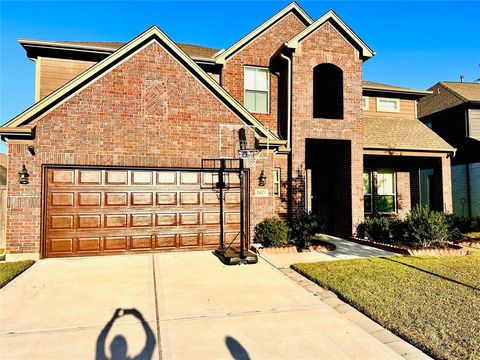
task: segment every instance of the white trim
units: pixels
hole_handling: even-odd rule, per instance
[[[309,25],[313,23],[313,19],[297,4],[294,2],[292,2],[283,9],[270,18],[252,31],[241,39],[235,43],[221,54],[215,57],[215,62],[218,64],[225,64],[228,58],[238,51],[240,49],[262,33],[282,18],[291,11],[295,10],[299,15],[305,23]]]
[[[362,102],[361,106],[362,110],[369,110],[369,105],[370,97],[368,96],[362,96]],[[366,99],[366,104],[364,107],[363,100]]]
[[[290,48],[295,49],[298,47],[300,42],[311,33],[324,24],[327,20],[332,20],[337,23],[340,28],[347,33],[362,50],[362,56],[366,58],[374,57],[375,52],[366,45],[353,31],[353,30],[348,27],[333,10],[329,10],[329,11],[305,29],[290,40],[285,45]]]
[[[266,112],[252,111],[248,109],[247,110],[255,114],[270,114],[271,105],[270,107],[271,99],[270,86],[271,76],[270,71],[268,67],[261,66],[257,66],[245,65],[243,74],[244,76],[244,100],[243,104],[246,109],[245,100],[246,92],[249,91],[263,93],[267,92],[267,101]],[[248,69],[263,70],[267,72],[267,90],[249,89],[247,89],[245,82],[246,77],[245,75],[246,69]]]
[[[31,121],[41,110],[50,105],[58,106],[66,100],[61,98],[86,81],[89,82],[72,92],[68,98],[74,95],[94,81],[98,79],[98,74],[104,69],[106,74],[112,69],[111,65],[117,61],[121,63],[125,60],[124,55],[130,51],[138,52],[138,46],[156,35],[162,41],[161,45],[169,51],[175,54],[184,62],[185,66],[198,80],[202,80],[210,86],[210,90],[214,95],[225,103],[232,106],[238,113],[239,117],[243,119],[247,124],[253,125],[266,137],[275,140],[279,140],[276,136],[266,128],[249,112],[224,89],[210,76],[190,57],[183,51],[165,34],[158,27],[154,26],[144,32],[115,52],[86,70],[82,73],[55,91],[17,116],[3,126],[11,128],[19,126],[27,121]],[[152,39],[148,44],[158,40]],[[126,57],[129,58],[132,54]]]
[[[41,61],[42,57],[37,57],[37,59],[33,61],[35,61],[35,102],[37,102],[40,100],[40,96],[41,76]]]
[[[376,100],[376,111],[378,112],[382,112],[399,113],[400,111],[400,99],[396,98],[389,98],[381,97],[377,97]],[[396,109],[392,110],[386,109],[380,109],[380,102],[381,100],[394,101],[396,102]]]

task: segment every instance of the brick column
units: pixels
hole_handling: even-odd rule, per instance
[[[443,212],[451,213],[453,208],[452,205],[452,198],[451,175],[451,158],[444,155],[441,159],[440,169],[441,177],[441,187],[443,203]]]

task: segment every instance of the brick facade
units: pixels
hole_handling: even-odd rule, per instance
[[[350,154],[345,154],[344,160],[350,169],[351,185],[347,183],[342,192],[341,198],[336,198],[340,206],[344,206],[351,210],[351,217],[347,219],[348,224],[342,233],[355,232],[357,226],[363,219],[363,189],[362,185],[363,159],[362,153],[363,143],[362,115],[360,106],[362,93],[362,61],[359,57],[358,52],[328,21],[312,33],[300,43],[300,47],[293,55],[292,144],[292,178],[300,185],[292,189],[293,212],[305,208],[305,177],[306,139],[345,140],[350,142]],[[344,117],[338,120],[313,118],[313,69],[317,64],[330,63],[339,67],[343,71]]]

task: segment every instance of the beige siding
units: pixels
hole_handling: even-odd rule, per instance
[[[37,76],[38,80],[38,87],[37,92],[39,95],[39,100],[45,97],[90,67],[96,62],[46,58],[41,58]]]
[[[375,116],[398,117],[411,117],[416,118],[415,109],[415,100],[400,99],[400,112],[387,112],[377,111],[377,97],[369,96],[369,106],[368,110],[363,110],[363,115],[367,116],[371,115]]]
[[[469,113],[468,116],[469,120],[468,124],[468,136],[473,139],[480,140],[480,109],[469,109]]]

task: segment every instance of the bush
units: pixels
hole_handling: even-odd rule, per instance
[[[444,243],[449,234],[449,228],[446,216],[444,213],[431,210],[426,206],[420,205],[414,208],[407,216],[405,223],[407,232],[411,240],[412,240],[422,247],[427,247],[435,243],[440,244]]]
[[[452,214],[447,214],[447,220],[449,228],[452,232],[457,229],[463,233],[471,232],[480,231],[480,216],[469,218],[456,215]]]
[[[311,237],[320,232],[324,231],[324,226],[316,215],[311,212],[300,211],[296,216],[292,224],[292,237],[296,245],[300,248],[304,248],[307,242],[310,241]]]
[[[266,247],[279,246],[285,246],[288,240],[288,235],[289,229],[286,223],[280,219],[275,217],[265,219],[261,222],[256,225],[254,230],[255,234],[255,242],[262,244],[262,246]]]
[[[401,242],[399,243],[405,242],[406,230],[406,222],[400,219],[392,219],[390,226],[390,231],[392,236],[392,240],[395,242]]]
[[[368,234],[373,240],[378,242],[387,243],[391,242],[390,235],[390,228],[392,223],[392,219],[385,217],[374,217],[365,220],[364,224],[365,230]]]

